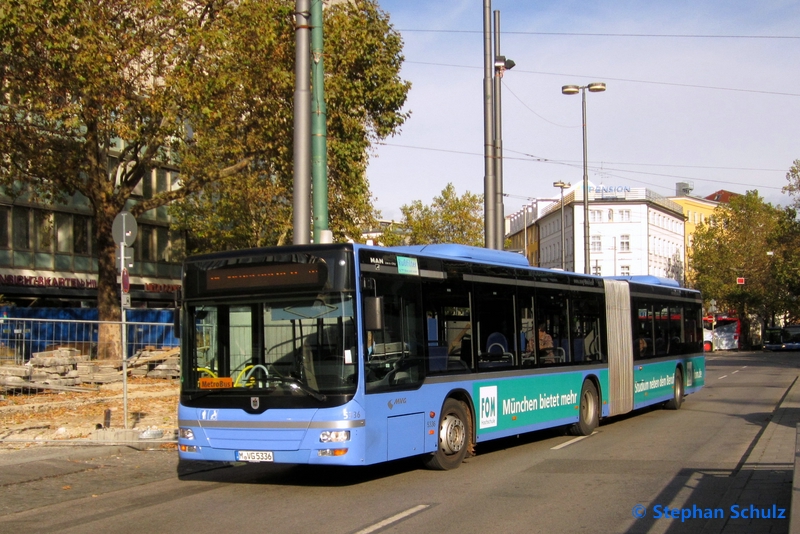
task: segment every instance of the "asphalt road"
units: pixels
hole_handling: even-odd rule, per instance
[[[720,532],[722,523],[706,518],[672,519],[656,517],[668,508],[731,511],[725,500],[779,405],[800,373],[800,353],[718,353],[707,358],[706,388],[686,399],[680,411],[650,409],[605,421],[594,435],[577,440],[558,429],[485,444],[458,469],[447,472],[424,471],[414,459],[365,468],[325,468],[257,464],[216,469],[204,464],[179,464],[174,452],[126,452],[89,458],[83,453],[12,464],[0,457],[0,532],[189,532],[198,533],[261,532],[328,532],[333,533],[408,532],[522,532]],[[758,474],[767,489],[759,494],[742,493],[736,505],[743,509],[756,502],[788,509],[791,488],[785,466],[775,465]],[[743,531],[788,532],[788,519],[765,519],[746,529],[732,520],[724,527],[726,532]]]

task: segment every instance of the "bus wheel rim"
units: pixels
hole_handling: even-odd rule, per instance
[[[463,448],[466,437],[466,432],[464,423],[457,417],[452,415],[448,415],[443,418],[440,430],[440,442],[442,450],[447,454],[453,454],[457,453]]]

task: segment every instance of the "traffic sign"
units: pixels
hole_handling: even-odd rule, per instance
[[[121,211],[115,218],[112,225],[112,236],[116,244],[123,243],[127,246],[131,246],[134,242],[138,231],[137,223],[133,215],[126,211]]]
[[[127,268],[122,269],[121,281],[122,291],[127,294],[130,290],[130,283],[129,274]]]

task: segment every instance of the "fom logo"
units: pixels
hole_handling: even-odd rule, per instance
[[[483,429],[497,426],[497,413],[498,401],[497,386],[484,386],[479,388],[479,428]]]

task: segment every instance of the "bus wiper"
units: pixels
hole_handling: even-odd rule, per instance
[[[305,385],[299,380],[296,378],[289,376],[271,375],[268,380],[276,380],[282,382],[286,382],[293,389],[299,390],[316,399],[322,402],[323,401],[327,400],[327,396]]]
[[[201,391],[194,393],[190,393],[188,394],[189,398],[190,401],[194,401],[208,395],[212,392],[212,390],[208,390],[206,391]]]

